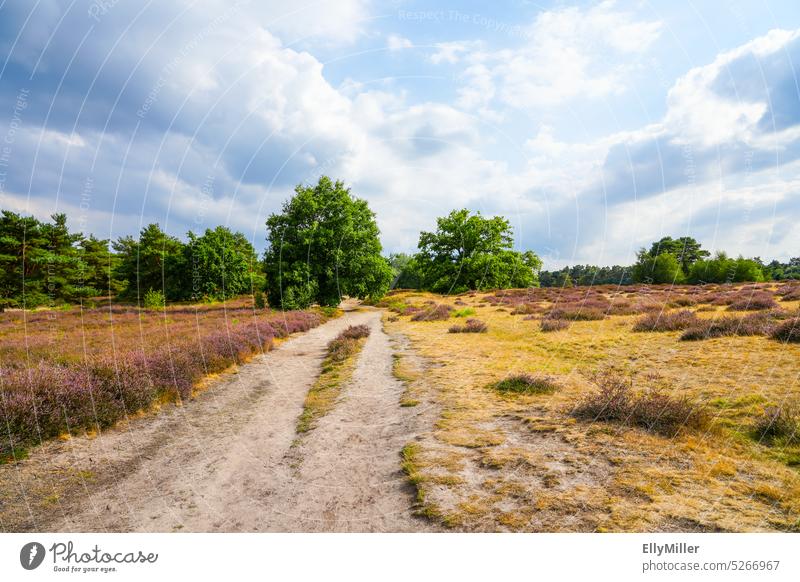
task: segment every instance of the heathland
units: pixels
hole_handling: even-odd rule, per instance
[[[406,336],[425,366],[411,365],[400,354],[395,365],[396,374],[407,382],[406,405],[432,398],[440,412],[430,433],[408,444],[402,453],[404,469],[417,489],[418,512],[455,529],[531,531],[797,531],[800,527],[800,344],[800,285],[763,283],[743,286],[646,286],[511,290],[446,297],[416,292],[398,292],[385,299],[387,331]]]

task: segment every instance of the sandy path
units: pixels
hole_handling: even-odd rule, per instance
[[[406,488],[399,467],[399,449],[414,436],[426,414],[398,407],[402,385],[391,375],[392,351],[389,338],[382,330],[379,310],[352,312],[290,340],[215,383],[188,405],[143,418],[93,439],[79,438],[43,446],[17,467],[3,466],[2,484],[5,489],[12,483],[18,494],[63,473],[88,477],[45,510],[23,498],[27,515],[23,521],[7,520],[2,529],[77,531],[400,531],[428,529],[427,524],[411,516],[412,494]],[[367,323],[373,330],[362,351],[351,383],[344,387],[343,398],[331,414],[297,444],[295,426],[306,393],[319,372],[327,343],[349,324]]]
[[[383,332],[380,317],[369,317],[371,333],[364,346],[352,377],[335,409],[319,421],[316,428],[304,436],[291,453],[290,470],[294,464],[288,487],[281,486],[271,493],[270,506],[273,512],[264,528],[273,531],[291,531],[299,528],[305,531],[431,531],[432,525],[411,515],[409,505],[415,495],[400,468],[399,451],[421,431],[429,428],[435,417],[430,407],[399,408],[399,401],[405,386],[392,376],[392,346],[389,337]]]

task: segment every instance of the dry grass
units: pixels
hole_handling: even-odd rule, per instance
[[[303,410],[297,422],[296,429],[297,433],[304,433],[313,429],[317,420],[332,410],[341,392],[342,386],[351,376],[355,367],[357,356],[370,333],[369,327],[365,325],[350,326],[328,343],[328,354],[323,363],[321,372],[315,383],[309,390],[304,401]]]
[[[522,303],[541,305],[542,314],[586,299],[587,290],[518,290],[459,297],[462,308],[471,307],[490,330],[476,335],[448,334],[448,321],[410,322],[408,318],[386,324],[387,330],[407,335],[415,351],[433,364],[415,382],[415,399],[434,399],[442,412],[432,433],[415,442],[413,475],[426,515],[454,528],[472,531],[734,531],[793,530],[800,527],[800,445],[759,442],[753,430],[766,408],[800,397],[800,345],[776,341],[763,335],[723,336],[700,342],[680,342],[674,333],[632,333],[632,328],[640,314],[665,310],[676,297],[690,296],[698,305],[692,309],[699,321],[719,319],[720,314],[708,307],[722,295],[729,305],[741,291],[723,286],[666,288],[598,288],[589,298],[593,304],[617,305],[625,315],[615,315],[613,309],[601,310],[605,319],[571,321],[570,328],[551,334],[509,312]],[[609,369],[634,378],[636,393],[652,393],[676,402],[699,403],[707,410],[708,428],[701,422],[675,431],[633,423],[582,420],[571,415],[577,404],[597,389],[588,378]],[[559,390],[546,394],[504,393],[486,388],[514,370],[533,370],[559,378]],[[453,299],[417,293],[392,298],[422,308],[426,301],[453,304]],[[797,309],[797,303],[781,302],[788,313]]]

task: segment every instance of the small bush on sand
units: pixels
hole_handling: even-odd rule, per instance
[[[512,315],[520,315],[522,314],[527,315],[535,313],[539,310],[538,306],[536,304],[526,303],[521,303],[514,308],[511,312]]]
[[[340,333],[338,337],[342,338],[359,339],[368,337],[370,334],[370,328],[366,325],[362,324],[360,325],[350,326]]]
[[[793,318],[785,321],[775,327],[770,334],[773,339],[789,343],[800,343],[800,318]]]
[[[472,308],[467,307],[469,308],[464,308],[456,311],[452,314],[456,317],[460,318],[467,317],[471,315],[475,315],[476,311]]]
[[[436,321],[449,319],[453,308],[448,305],[441,304],[428,309],[415,313],[411,318],[412,321]]]
[[[687,310],[683,310],[675,312],[655,312],[644,315],[634,324],[633,331],[638,332],[663,332],[684,330],[697,325],[699,321],[694,312]]]
[[[542,319],[540,322],[540,330],[543,332],[553,332],[562,330],[566,329],[570,327],[570,322],[566,320],[558,319]]]
[[[787,406],[766,408],[761,416],[756,419],[753,429],[753,436],[760,441],[770,444],[777,442],[783,445],[790,445],[800,442],[800,409],[792,404]]]
[[[773,309],[778,306],[771,293],[760,292],[751,294],[743,294],[737,298],[729,305],[728,310],[737,311],[745,311],[750,310],[757,311]]]
[[[523,394],[545,394],[554,392],[560,387],[558,382],[552,375],[521,373],[512,375],[494,384],[494,388],[501,392]]]
[[[465,325],[454,325],[449,328],[448,333],[484,333],[488,331],[488,327],[486,323],[476,319],[468,319]]]
[[[703,406],[692,402],[684,397],[674,397],[660,389],[651,389],[640,392],[634,391],[633,380],[613,373],[607,373],[594,377],[598,390],[587,395],[575,408],[572,413],[575,417],[583,420],[611,422],[638,427],[666,436],[674,436],[681,428],[702,429],[708,427],[709,415]]]
[[[350,326],[344,330],[333,340],[328,343],[328,358],[331,363],[338,363],[342,362],[354,354],[355,354],[359,346],[358,340],[370,336],[370,330],[368,326],[364,325],[358,325],[354,326]]]

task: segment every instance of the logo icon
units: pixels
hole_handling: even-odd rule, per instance
[[[37,542],[30,542],[23,546],[20,552],[20,562],[23,568],[27,570],[33,570],[40,566],[45,557],[45,549],[43,545]]]

